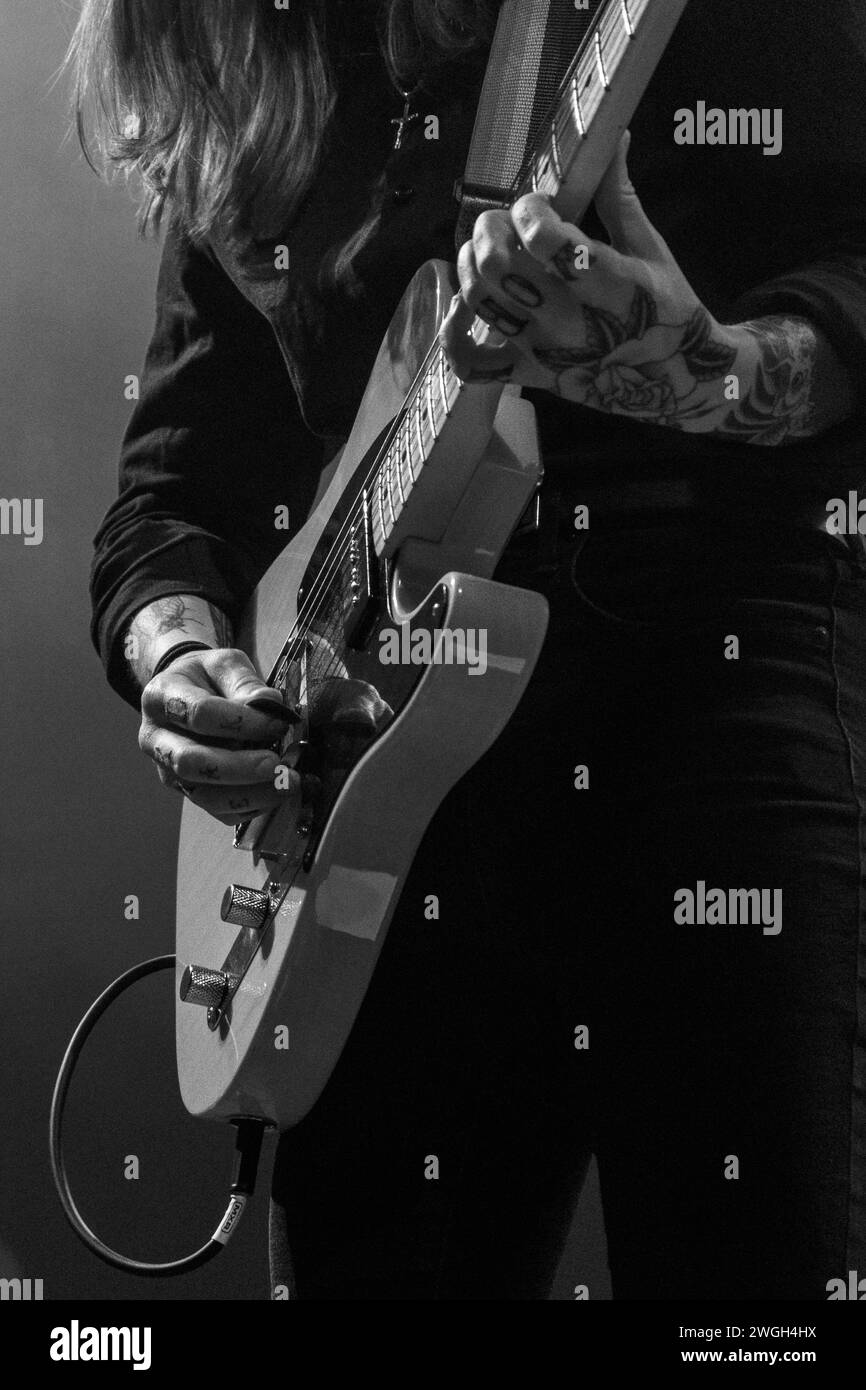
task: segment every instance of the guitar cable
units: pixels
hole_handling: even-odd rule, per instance
[[[266,1120],[253,1117],[239,1117],[231,1121],[237,1129],[234,1167],[228,1209],[208,1242],[190,1255],[163,1263],[144,1262],[127,1257],[111,1249],[90,1229],[79,1211],[71,1192],[62,1150],[62,1124],[70,1082],[84,1045],[96,1024],[112,1003],[130,986],[149,975],[176,966],[175,954],[167,954],[139,963],[114,980],[93,1003],[76,1028],[65,1052],[54,1088],[49,1124],[51,1170],[64,1212],[75,1233],[88,1248],[107,1264],[126,1272],[146,1277],[167,1277],[189,1272],[207,1263],[222,1251],[239,1224],[248,1200],[253,1195],[264,1132],[269,1126]]]

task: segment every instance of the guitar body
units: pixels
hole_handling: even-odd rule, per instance
[[[409,868],[426,827],[445,795],[502,731],[527,685],[543,641],[548,609],[541,595],[496,584],[488,578],[536,488],[539,474],[533,411],[517,396],[488,386],[463,388],[415,493],[376,558],[385,582],[368,608],[362,634],[346,642],[345,586],[334,572],[334,544],[356,513],[371,468],[454,294],[450,267],[432,262],[415,275],[381,348],[351,436],[324,480],[310,518],[262,579],[237,637],[266,680],[279,670],[286,642],[313,595],[320,595],[310,626],[317,640],[304,664],[302,693],[308,700],[333,673],[333,656],[351,676],[374,685],[393,712],[384,729],[335,767],[319,749],[316,769],[325,791],[305,827],[283,813],[251,823],[239,837],[188,802],[184,805],[179,850],[177,905],[178,985],[189,964],[228,970],[232,996],[217,1016],[178,998],[177,1051],[182,1099],[193,1114],[216,1117],[261,1116],[283,1129],[298,1122],[315,1102],[339,1057],[364,996]],[[242,928],[220,919],[222,895],[230,883],[268,891],[273,908],[262,931]],[[383,640],[412,634],[443,660],[382,662]],[[448,660],[448,633],[484,634],[485,668]]]

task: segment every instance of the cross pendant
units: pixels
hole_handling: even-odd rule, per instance
[[[404,109],[401,117],[392,119],[390,123],[397,128],[393,149],[397,151],[401,148],[405,129],[419,118],[419,113],[411,111],[411,100],[414,93],[402,91],[404,99]]]

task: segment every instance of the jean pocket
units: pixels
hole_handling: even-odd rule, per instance
[[[829,658],[832,646],[833,609],[823,604],[759,598],[741,598],[732,603],[728,617],[730,635],[737,637],[742,657],[794,657],[799,654],[824,654]]]

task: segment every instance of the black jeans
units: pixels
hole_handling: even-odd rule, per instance
[[[551,630],[529,692],[505,734],[441,806],[412,870],[356,1029],[318,1106],[278,1147],[271,1212],[271,1280],[301,1299],[545,1299],[548,1294],[591,1152],[598,1160],[615,1299],[825,1299],[827,1280],[866,1270],[866,1069],[864,1065],[864,797],[866,793],[866,571],[857,542],[775,525],[686,521],[663,525],[623,522],[559,541],[554,567],[527,542],[497,576],[549,592]],[[723,889],[729,922],[682,921],[685,888],[698,898]],[[764,895],[765,915],[738,889],[782,890]]]

